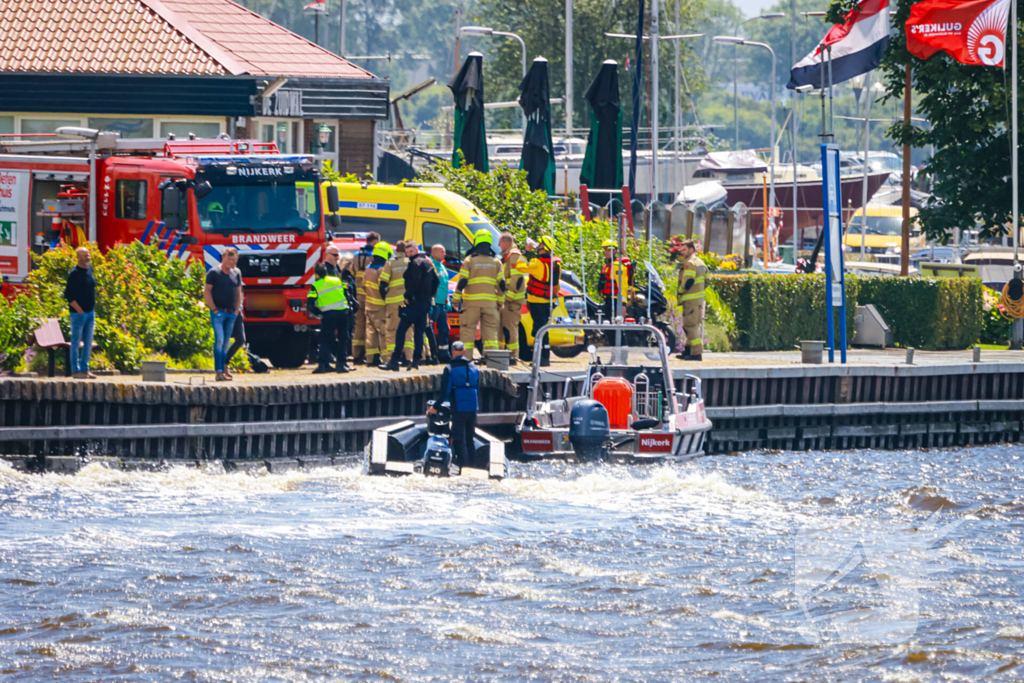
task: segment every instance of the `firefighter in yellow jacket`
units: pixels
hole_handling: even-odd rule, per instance
[[[705,300],[704,291],[707,267],[697,255],[695,244],[692,240],[682,242],[681,253],[684,261],[679,271],[677,300],[683,310],[683,326],[687,341],[684,352],[676,356],[684,360],[702,361],[702,342],[704,327]]]
[[[506,287],[502,264],[493,251],[493,238],[487,230],[481,229],[475,235],[473,248],[468,252],[457,277],[456,291],[452,298],[456,306],[461,305],[460,324],[460,340],[465,347],[467,357],[471,357],[474,346],[477,323],[480,322],[481,338],[484,353],[498,349],[498,339],[501,323],[499,308],[504,306]]]
[[[366,356],[366,292],[364,286],[364,279],[365,271],[372,261],[374,249],[380,239],[379,235],[375,232],[370,232],[367,236],[365,245],[359,249],[349,262],[347,267],[353,275],[356,283],[356,294],[359,304],[359,308],[356,313],[352,344],[353,359],[354,363],[360,363],[373,354]]]
[[[405,285],[404,274],[409,262],[405,252],[405,241],[399,241],[396,245],[392,258],[387,262],[381,272],[379,289],[380,293],[385,299],[386,307],[385,311],[386,325],[386,348],[382,356],[382,366],[390,360],[391,354],[396,352],[395,345],[395,336],[400,320],[400,310],[404,304],[405,294]],[[404,343],[404,353],[406,361],[411,361],[413,349],[412,333],[410,331]],[[396,351],[401,353],[402,349]]]
[[[381,356],[385,351],[388,337],[386,335],[386,303],[379,289],[381,273],[387,262],[390,254],[390,245],[384,242],[377,242],[372,251],[372,261],[365,269],[363,279],[364,283],[366,316],[365,321],[366,326],[365,351],[366,364],[373,366],[379,365],[381,361]]]
[[[499,243],[503,265],[503,274],[506,284],[504,305],[500,307],[501,326],[502,330],[499,336],[499,348],[508,349],[511,364],[517,363],[519,356],[519,325],[523,306],[526,302],[526,290],[528,278],[528,263],[516,245],[511,233],[505,232],[500,236]]]

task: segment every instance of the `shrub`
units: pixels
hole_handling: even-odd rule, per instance
[[[896,345],[932,350],[964,349],[979,341],[985,327],[982,291],[985,285],[977,278],[906,278],[866,277],[860,279],[859,303],[873,303],[892,329]]]
[[[828,336],[826,331],[824,275],[708,275],[708,282],[721,301],[735,315],[736,339],[735,347],[742,350],[790,350],[801,340],[824,340]],[[852,340],[855,312],[858,299],[858,280],[852,277],[846,279],[847,315],[848,340]]]

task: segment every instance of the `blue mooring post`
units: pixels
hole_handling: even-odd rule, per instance
[[[847,345],[845,303],[845,285],[843,261],[842,238],[843,230],[841,209],[840,162],[839,147],[833,144],[821,144],[822,171],[822,178],[826,288],[827,329],[830,364],[835,362],[835,344],[834,315],[837,307],[840,315],[840,351],[841,363],[846,363],[846,349]]]

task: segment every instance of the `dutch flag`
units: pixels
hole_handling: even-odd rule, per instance
[[[806,85],[820,87],[822,83],[822,69],[825,70],[825,84],[828,79],[827,46],[831,46],[832,64],[832,85],[838,84],[876,68],[881,63],[889,38],[890,27],[889,23],[888,0],[862,0],[857,7],[848,13],[844,24],[835,24],[814,50],[792,68],[790,80],[786,87],[792,89]]]

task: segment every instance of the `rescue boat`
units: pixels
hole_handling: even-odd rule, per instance
[[[704,455],[705,442],[712,425],[706,414],[699,377],[685,375],[678,389],[669,362],[669,351],[661,331],[653,325],[632,323],[575,323],[568,324],[549,324],[540,330],[537,338],[543,342],[550,331],[565,328],[598,332],[607,340],[615,340],[615,344],[600,348],[590,345],[590,359],[584,371],[543,371],[536,362],[532,367],[526,411],[517,425],[524,459],[562,459],[575,462],[602,461],[630,463],[693,459]],[[629,340],[639,346],[624,346],[621,340]]]

